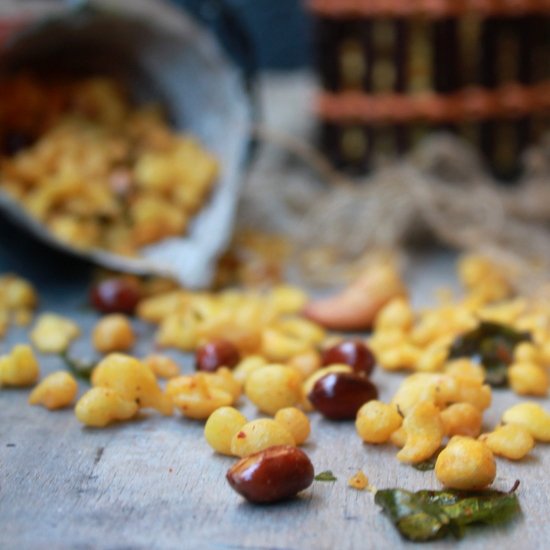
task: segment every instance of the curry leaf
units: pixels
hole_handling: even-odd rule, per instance
[[[320,473],[313,478],[317,481],[328,481],[332,482],[333,481],[337,481],[337,479],[333,474],[331,470],[327,470]]]
[[[70,372],[71,372],[76,376],[83,379],[88,380],[90,379],[92,372],[95,367],[97,363],[96,361],[87,361],[75,358],[70,356],[68,352],[64,352],[60,354],[60,356]]]
[[[495,524],[509,522],[520,510],[518,499],[513,491],[507,493],[491,490],[472,492],[463,492],[450,490],[442,491],[424,491],[412,492],[401,489],[387,489],[376,492],[375,501],[391,519],[403,537],[413,541],[427,541],[443,537],[449,534],[459,537],[463,535],[466,527],[471,524]]]
[[[412,465],[414,468],[420,471],[429,471],[434,470],[437,459],[439,455],[443,449],[441,446],[434,454],[433,456],[426,460]]]
[[[413,466],[416,470],[423,471],[430,471],[435,469],[435,463],[436,461],[433,457],[429,459],[419,463],[413,464]]]
[[[496,323],[482,321],[475,329],[458,337],[451,346],[449,357],[452,359],[462,357],[468,357],[479,362],[484,367],[486,382],[493,386],[506,386],[508,366],[512,363],[515,346],[520,343],[531,339],[529,333],[519,332],[508,326]]]

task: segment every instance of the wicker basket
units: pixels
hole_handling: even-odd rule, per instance
[[[323,148],[338,166],[360,171],[366,171],[379,156],[400,154],[411,148],[427,131],[445,129],[461,134],[479,149],[496,175],[505,179],[517,175],[521,151],[550,127],[550,0],[310,0],[310,7],[316,18],[318,69],[322,86],[317,105]]]

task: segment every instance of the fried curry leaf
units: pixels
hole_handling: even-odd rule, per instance
[[[426,460],[419,463],[413,464],[412,465],[416,470],[423,471],[430,471],[435,469],[435,464],[440,453],[444,449],[441,446],[434,454],[433,456]]]
[[[332,470],[328,470],[320,473],[313,478],[317,481],[329,481],[327,482],[337,481],[337,479],[333,474]]]
[[[433,457],[431,458],[419,463],[413,464],[413,466],[416,470],[423,471],[430,471],[435,469],[435,465],[436,459],[437,458]]]
[[[449,490],[439,491],[424,491],[412,492],[401,489],[388,489],[376,491],[375,501],[390,518],[403,537],[413,541],[429,541],[452,534],[456,537],[462,537],[466,526],[473,524],[488,524],[493,525],[510,521],[520,510],[519,502],[514,492],[517,485],[517,481],[512,491],[507,493],[493,490],[474,492],[465,492]]]
[[[513,359],[514,350],[517,344],[531,340],[530,333],[519,332],[508,326],[496,323],[482,321],[475,329],[458,337],[451,346],[449,357],[453,359],[463,357],[467,357],[477,361],[485,368],[486,382],[493,386],[504,386],[507,382],[507,370]]]
[[[60,356],[69,371],[79,378],[87,380],[90,380],[91,374],[97,363],[96,361],[88,361],[74,358],[70,356],[68,352],[60,353]]]

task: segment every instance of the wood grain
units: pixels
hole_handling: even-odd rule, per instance
[[[200,549],[377,549],[407,546],[374,504],[372,494],[347,488],[347,479],[361,467],[374,485],[380,488],[399,486],[410,489],[437,488],[433,472],[421,472],[397,462],[392,446],[364,446],[356,435],[352,424],[327,422],[312,414],[312,438],[305,447],[318,472],[331,468],[339,480],[334,483],[317,482],[293,502],[269,506],[253,506],[244,502],[226,483],[224,477],[233,459],[214,455],[202,437],[202,424],[177,417],[166,419],[151,413],[133,422],[101,430],[83,429],[70,410],[52,413],[26,404],[27,390],[0,390],[0,548],[7,549]],[[550,450],[539,444],[529,459],[518,465],[499,459],[496,488],[509,489],[516,478],[521,480],[519,496],[524,514],[510,526],[498,529],[476,529],[463,541],[448,540],[429,545],[430,549],[459,546],[471,550],[491,548],[547,548],[550,530],[547,518],[549,483],[546,473],[550,468]],[[418,259],[408,272],[416,303],[427,303],[434,289],[444,283],[453,284],[453,254],[438,252]],[[79,349],[85,352],[94,314],[83,310],[85,281],[68,287],[56,281],[40,284],[44,308],[72,314],[85,329]],[[494,403],[486,417],[487,428],[495,424],[506,407],[521,400],[507,391],[494,391]],[[403,376],[377,371],[374,377],[384,400],[390,398]],[[290,86],[276,82],[275,94],[307,94],[310,89],[294,77]],[[151,328],[137,324],[140,335],[137,355],[144,353],[151,345]],[[0,347],[3,353],[13,342],[25,340],[25,332],[17,328]],[[42,369],[45,374],[61,367],[57,357],[42,358]],[[243,410],[251,418],[257,413],[248,405]],[[1,271],[13,267],[4,259]],[[175,354],[191,369],[190,361]]]

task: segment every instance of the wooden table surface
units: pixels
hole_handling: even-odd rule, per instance
[[[312,440],[304,447],[318,472],[331,468],[338,479],[335,483],[317,482],[294,501],[271,506],[251,506],[228,487],[224,474],[234,459],[214,455],[202,437],[203,424],[178,417],[166,419],[153,414],[142,416],[139,420],[99,430],[82,428],[71,410],[52,412],[26,405],[28,390],[0,390],[0,549],[199,549],[203,548],[314,549],[388,548],[406,545],[374,504],[372,494],[349,489],[347,479],[361,467],[378,489],[397,486],[413,490],[439,487],[432,472],[420,472],[397,461],[395,448],[364,446],[356,435],[353,423],[332,423],[312,415]],[[447,540],[431,544],[430,548],[458,546],[470,549],[494,548],[547,548],[550,530],[547,520],[550,483],[545,474],[550,468],[550,449],[538,444],[531,457],[518,465],[499,459],[495,488],[509,489],[517,478],[521,480],[519,495],[523,514],[508,527],[475,529],[462,541]],[[74,316],[84,329],[79,348],[86,351],[95,314],[83,308],[88,270],[81,265],[70,265],[58,257],[46,266],[35,247],[9,237],[0,244],[0,271],[15,270],[32,277],[40,289],[42,311],[56,311]],[[454,255],[439,251],[418,258],[407,274],[416,304],[429,303],[433,290],[442,284],[454,284]],[[487,428],[497,422],[503,410],[520,399],[507,391],[494,391],[494,404],[486,415]],[[374,377],[384,401],[390,398],[403,376],[377,371]],[[307,97],[309,86],[282,78],[270,84],[275,94],[297,93],[298,99]],[[140,335],[137,356],[151,348],[152,328],[136,323]],[[1,353],[27,338],[25,330],[14,329],[0,346]],[[61,367],[57,357],[42,357],[41,362],[43,374]],[[249,405],[242,410],[251,418],[257,414]],[[190,371],[190,359],[176,354]]]

